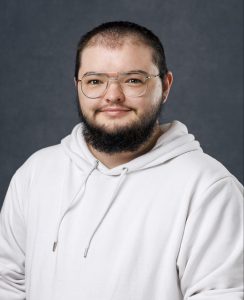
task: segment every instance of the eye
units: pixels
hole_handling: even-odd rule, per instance
[[[136,78],[131,78],[127,80],[127,83],[134,84],[141,84],[144,82],[140,79]]]
[[[95,86],[96,85],[103,84],[103,82],[101,80],[97,79],[91,79],[86,82],[87,85],[91,85]]]
[[[126,74],[124,78],[124,82],[126,85],[133,86],[140,86],[144,84],[145,80],[144,76],[140,75],[142,74],[136,74],[138,73],[132,74],[132,73],[130,74]]]

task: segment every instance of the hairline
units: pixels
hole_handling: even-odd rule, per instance
[[[111,41],[112,37],[111,38],[112,34],[106,33],[105,35],[103,32],[99,33],[98,33],[92,37],[87,42],[82,49],[79,50],[79,69],[81,68],[82,64],[82,54],[84,51],[86,49],[94,47],[102,47],[106,49],[113,49],[111,50],[117,49],[115,50],[120,49],[126,44],[139,45],[143,45],[149,49],[150,49],[151,53],[151,55],[152,63],[157,67],[158,71],[160,71],[158,66],[157,63],[157,54],[155,49],[147,42],[145,38],[138,33],[133,32],[129,32],[121,34],[121,32],[116,39],[116,40]]]

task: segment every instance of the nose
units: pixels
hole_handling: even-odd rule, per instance
[[[115,78],[116,79],[110,79],[108,83],[108,85],[104,98],[107,102],[122,102],[125,100],[125,96],[122,89],[119,81]]]

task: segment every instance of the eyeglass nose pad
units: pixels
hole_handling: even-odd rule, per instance
[[[110,77],[108,80],[108,82],[113,81],[118,81],[119,83],[119,78],[117,77]]]
[[[122,86],[120,82],[118,77],[111,77],[108,79],[107,86],[106,91],[107,91],[112,81],[117,81],[119,87],[122,93],[123,91]]]

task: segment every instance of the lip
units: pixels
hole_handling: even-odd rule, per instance
[[[116,117],[123,116],[130,112],[131,110],[131,109],[123,107],[106,107],[101,109],[100,108],[99,112],[103,113],[111,117]]]
[[[102,112],[124,112],[122,111],[126,112],[131,110],[131,109],[123,107],[106,107],[99,110]]]

